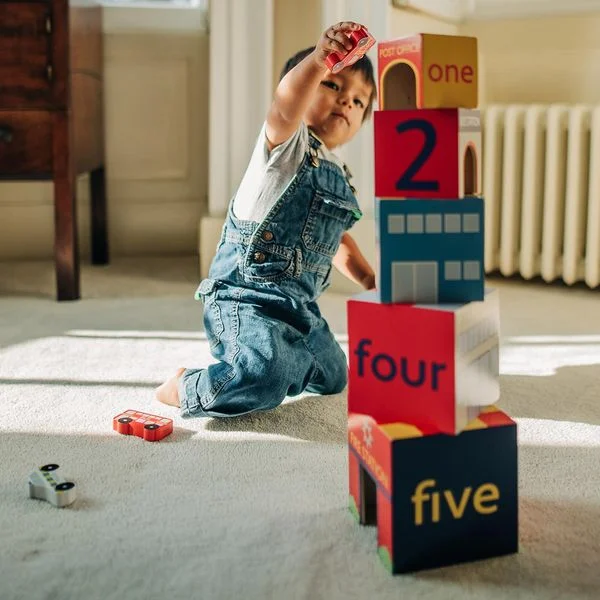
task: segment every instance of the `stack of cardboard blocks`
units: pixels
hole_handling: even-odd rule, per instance
[[[378,524],[378,555],[393,574],[512,553],[518,551],[517,442],[515,422],[493,405],[499,400],[499,307],[497,291],[484,288],[484,202],[481,196],[481,132],[477,93],[477,39],[465,37],[422,34],[378,44],[379,110],[374,113],[375,159],[375,208],[378,249],[378,291],[363,293],[348,300],[348,320],[350,371],[348,409],[350,509],[361,524]]]

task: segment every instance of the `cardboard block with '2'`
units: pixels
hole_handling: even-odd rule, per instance
[[[414,110],[376,111],[374,116],[375,178],[375,196],[389,198],[458,198],[481,194],[481,120],[479,111],[462,109],[437,109],[433,110]]]

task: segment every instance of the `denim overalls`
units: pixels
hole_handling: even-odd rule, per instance
[[[203,416],[226,417],[275,408],[287,397],[306,391],[323,394],[333,394],[343,390],[347,382],[347,365],[345,355],[321,315],[316,300],[328,285],[333,257],[337,250],[343,233],[362,215],[347,177],[338,166],[317,156],[317,150],[322,142],[310,134],[310,147],[298,171],[282,195],[260,223],[238,219],[233,215],[231,201],[218,248],[207,278],[200,283],[197,294],[204,304],[204,325],[212,354],[219,361],[205,369],[187,369],[180,378],[179,395],[183,416]]]

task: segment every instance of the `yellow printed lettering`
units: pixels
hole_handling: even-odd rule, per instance
[[[453,493],[451,490],[444,490],[444,496],[449,508],[452,514],[455,519],[460,519],[464,514],[472,489],[471,487],[467,487],[463,490],[458,507],[457,508]]]
[[[469,505],[472,504],[473,510],[481,515],[488,515],[497,511],[500,498],[500,492],[498,487],[491,483],[485,483],[476,488],[474,492],[472,487],[468,486],[462,489],[460,495],[456,496],[452,490],[448,489],[440,491],[435,491],[436,483],[435,479],[426,479],[418,483],[411,498],[411,502],[414,507],[414,523],[418,526],[428,521],[439,523],[443,516],[443,506],[447,506],[449,512],[454,519],[463,519]]]
[[[473,504],[476,511],[481,514],[492,514],[498,510],[498,505],[494,504],[489,506],[484,506],[483,503],[495,502],[499,500],[500,495],[498,487],[491,483],[487,483],[480,486],[476,491],[473,500]]]
[[[432,493],[432,521],[436,523],[440,521],[440,497],[438,492]]]
[[[435,480],[430,479],[420,482],[417,486],[414,494],[411,498],[411,502],[415,505],[415,524],[419,525],[423,524],[423,505],[430,498],[429,494],[424,493],[424,489],[428,487],[435,487]]]

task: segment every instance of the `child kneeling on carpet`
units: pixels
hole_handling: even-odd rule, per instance
[[[347,231],[362,216],[350,181],[350,172],[331,150],[351,140],[370,115],[376,91],[372,64],[366,56],[335,74],[329,72],[324,61],[332,51],[344,55],[352,48],[348,35],[362,26],[352,22],[341,22],[325,30],[315,47],[299,52],[287,62],[247,170],[230,206],[208,277],[201,282],[196,294],[204,303],[204,324],[212,355],[219,361],[203,369],[182,369],[157,389],[157,398],[164,403],[181,407],[182,416],[228,417],[277,407],[287,397],[305,392],[331,394],[342,392],[347,382],[347,361],[315,302],[328,285],[332,264],[350,279],[368,289],[375,288],[374,272]]]

